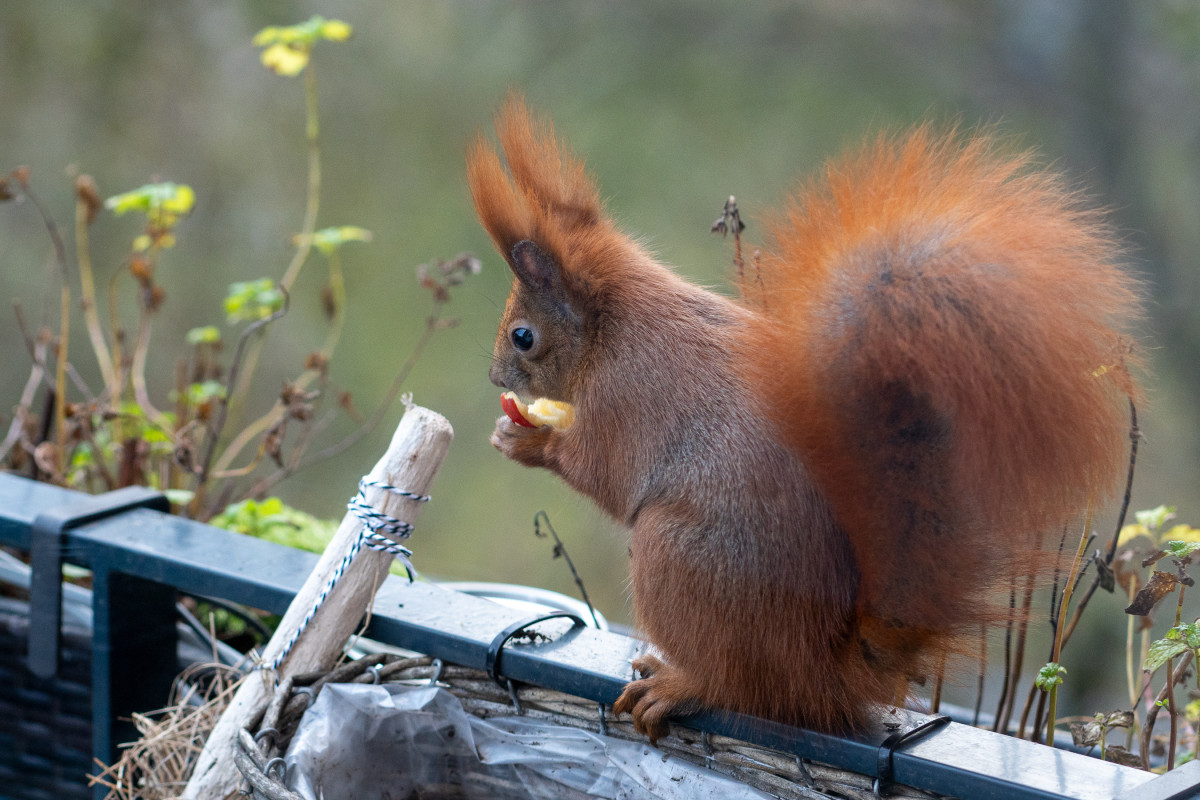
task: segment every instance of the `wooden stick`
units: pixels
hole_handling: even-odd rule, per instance
[[[263,669],[248,675],[209,737],[182,797],[186,800],[212,800],[236,794],[242,778],[233,760],[238,734],[269,701],[276,682],[299,673],[328,670],[336,663],[348,638],[354,633],[389,571],[393,558],[389,553],[363,548],[348,566],[292,648],[278,670]],[[452,440],[452,428],[442,416],[423,408],[409,405],[385,454],[365,478],[418,494],[426,494]],[[364,524],[353,512],[347,513],[317,565],[296,596],[263,652],[263,662],[269,664],[284,650],[345,556],[355,546]],[[378,511],[410,523],[414,522],[423,504],[374,486],[364,489],[367,502]]]

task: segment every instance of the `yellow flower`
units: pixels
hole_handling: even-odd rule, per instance
[[[280,75],[297,76],[307,66],[312,49],[318,40],[345,41],[353,34],[353,28],[342,20],[327,20],[320,16],[314,16],[306,22],[290,26],[269,26],[259,31],[252,40],[254,46],[266,48],[261,56],[263,65]]]
[[[326,20],[321,26],[320,33],[323,39],[334,41],[344,41],[350,38],[353,32],[352,26],[340,20]]]
[[[1124,545],[1136,538],[1144,536],[1150,539],[1150,531],[1145,525],[1138,523],[1133,523],[1123,526],[1119,534],[1118,543],[1119,546]]]
[[[276,43],[266,48],[261,55],[263,65],[277,74],[289,77],[297,75],[304,70],[309,61],[309,52],[308,48],[300,49],[281,43]]]
[[[1178,524],[1161,534],[1159,538],[1160,542],[1176,541],[1191,542],[1200,542],[1200,529],[1194,528],[1186,524]]]

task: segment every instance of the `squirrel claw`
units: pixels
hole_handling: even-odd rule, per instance
[[[501,416],[497,421],[496,426],[490,438],[491,444],[507,457],[520,463],[530,467],[548,466],[545,450],[552,429],[545,426],[532,429],[518,426],[506,416]]]
[[[637,658],[633,663],[634,669],[645,677],[629,683],[612,707],[615,714],[628,713],[632,715],[635,730],[648,737],[652,745],[669,733],[668,718],[694,713],[701,708],[684,674],[654,656],[648,655]]]

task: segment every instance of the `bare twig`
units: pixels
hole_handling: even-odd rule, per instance
[[[1117,546],[1131,500],[1132,487],[1135,474],[1139,442],[1141,435],[1138,425],[1136,406],[1131,396],[1129,400],[1130,420],[1130,456],[1122,504],[1104,561],[1105,567],[1111,566],[1115,556]],[[1085,594],[1078,603],[1066,630],[1064,641],[1068,640],[1078,624],[1085,609],[1096,590],[1101,585],[1104,575],[1098,570]]]
[[[549,532],[555,543],[554,553],[555,557],[562,556],[567,564],[574,581],[580,592],[582,600],[587,606],[595,627],[600,627],[597,615],[588,595],[584,584],[570,556],[544,510],[540,510],[535,514],[534,523],[534,534],[538,537],[545,537],[541,530],[542,523]]]
[[[313,236],[319,209],[321,178],[318,99],[314,64],[310,63],[304,71],[305,113],[307,149],[307,178],[306,205],[300,233],[295,238],[297,248],[277,286],[286,294],[291,288],[312,249]],[[264,337],[255,340],[245,359],[241,380],[229,384],[227,400],[231,416],[236,419],[242,407],[244,398],[248,393],[264,343]],[[217,471],[227,469],[246,442],[242,442],[226,460],[223,455]],[[261,426],[251,437],[272,424],[261,419],[253,424]]]
[[[94,217],[99,201],[94,183],[89,176],[80,176],[76,184],[75,241],[81,288],[81,304],[89,336],[105,386],[110,397],[117,397],[119,390],[111,354],[107,346],[97,310],[95,290],[89,242],[88,227]]]
[[[741,219],[735,197],[731,195],[725,203],[720,215],[711,227],[709,231],[719,233],[724,237],[727,233],[732,232],[734,236],[734,264],[739,285],[744,277],[744,261],[742,252],[741,235],[746,226]]]
[[[972,726],[978,726],[983,699],[984,690],[987,667],[987,630],[986,626],[981,626],[980,634],[981,648],[979,662],[979,670],[977,676],[977,697],[973,712]]]
[[[1016,652],[1013,659],[1014,669],[1008,690],[1009,694],[1000,730],[1008,732],[1023,667],[1024,657],[1033,592],[1033,577],[1028,575],[1019,619]],[[1023,738],[1032,695],[1030,691],[1021,714],[1017,736]]]
[[[265,477],[256,484],[246,496],[254,496],[264,493],[279,482],[305,468],[338,455],[351,447],[376,427],[399,394],[402,387],[435,333],[440,329],[441,304],[439,302],[427,319],[424,331],[393,381],[381,402],[363,424],[339,441],[325,448],[293,468],[285,468]]]
[[[1137,462],[1138,446],[1141,437],[1141,433],[1138,425],[1136,404],[1131,396],[1129,400],[1130,420],[1130,459],[1122,505],[1119,513],[1115,530],[1111,539],[1106,557],[1106,563],[1110,564],[1115,556],[1117,545],[1131,501],[1132,486]]]
[[[170,429],[163,414],[156,408],[151,399],[145,382],[145,368],[149,347],[152,323],[150,310],[143,309],[134,350],[130,378],[134,393],[135,400],[145,413],[147,417],[166,430]]]
[[[202,495],[212,469],[212,461],[220,437],[227,419],[228,409],[228,400],[217,403],[216,416],[211,426],[196,484],[196,496],[193,500],[192,507],[193,516],[199,508],[202,501]],[[230,365],[226,383],[226,399],[238,378],[246,345],[250,338],[268,325],[284,316],[288,311],[290,304],[290,295],[286,290],[282,290],[284,300],[281,308],[269,315],[248,325],[241,333]]]
[[[35,345],[34,360],[29,377],[22,392],[18,406],[18,410],[13,419],[8,432],[4,439],[0,444],[0,463],[4,462],[12,448],[21,437],[25,423],[25,415],[31,407],[36,395],[37,388],[43,383],[44,375],[45,341],[40,341]]]
[[[1074,559],[1063,588],[1063,593],[1059,603],[1057,622],[1055,626],[1056,634],[1051,661],[1057,664],[1061,662],[1062,649],[1064,645],[1065,616],[1076,585],[1084,554],[1091,539],[1090,532],[1092,513],[1090,500],[1083,529]],[[1051,747],[1054,742],[1056,702],[1057,698],[1057,683],[1049,688],[1049,707],[1046,743]]]
[[[60,273],[60,323],[59,340],[55,356],[56,365],[55,384],[54,424],[56,433],[56,469],[59,475],[63,475],[65,464],[66,436],[65,413],[66,403],[64,386],[69,343],[70,297],[69,270],[65,245],[57,225],[29,183],[27,170],[17,169],[13,174],[25,195],[33,204],[41,218],[52,243]]]
[[[1164,703],[1173,692],[1173,683],[1179,679],[1193,659],[1193,651],[1189,650],[1182,655],[1177,669],[1168,672],[1168,679],[1149,708],[1141,737],[1141,757],[1145,768],[1149,769],[1150,744],[1157,716]],[[1148,683],[1151,677],[1147,675],[1146,679]]]

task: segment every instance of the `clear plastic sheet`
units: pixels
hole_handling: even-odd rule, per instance
[[[552,799],[596,797],[617,800],[769,799],[768,795],[722,775],[668,755],[644,743],[632,742],[518,716],[482,720],[466,712],[456,696],[441,688],[397,685],[330,684],[323,688],[315,704],[306,712],[287,754],[287,785],[308,800],[416,800],[420,798]]]

